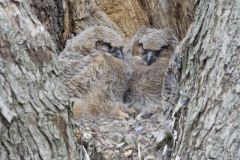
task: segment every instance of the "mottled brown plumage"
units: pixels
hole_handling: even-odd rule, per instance
[[[123,39],[119,33],[110,28],[102,26],[96,26],[94,27],[90,27],[90,28],[85,30],[76,36],[71,39],[67,41],[66,46],[64,50],[64,52],[79,52],[83,55],[88,55],[96,51],[96,42],[101,41],[111,44],[111,46],[120,48],[121,47],[123,46]]]
[[[78,104],[77,103],[75,110],[83,110],[89,113],[97,114],[102,113],[108,113],[115,108],[119,106],[122,101],[124,94],[127,88],[127,82],[129,78],[128,75],[127,67],[122,60],[112,57],[109,53],[100,54],[92,59],[91,63],[75,76],[65,84],[70,88],[70,94],[74,97],[79,97]]]
[[[135,35],[132,39],[130,46],[128,47],[128,51],[133,54],[132,62],[133,70],[133,74],[130,81],[128,90],[125,95],[125,102],[131,104],[140,110],[145,109],[150,110],[153,108],[158,108],[161,104],[161,98],[163,82],[165,76],[165,72],[167,67],[174,48],[176,44],[177,40],[174,35],[170,31],[165,29],[163,30],[154,29],[146,28],[141,28]],[[146,55],[150,53],[150,56]],[[151,62],[149,64],[148,60]]]
[[[120,52],[119,48],[123,45],[123,42],[121,36],[111,29],[104,27],[94,27],[87,30],[70,40],[68,42],[64,51],[60,54],[59,59],[61,64],[60,69],[60,74],[67,87],[68,93],[75,103],[74,108],[75,117],[92,114],[97,114],[109,112],[115,107],[121,106],[125,91],[126,91],[129,78],[128,67],[126,63],[120,58],[116,58],[112,51]]]

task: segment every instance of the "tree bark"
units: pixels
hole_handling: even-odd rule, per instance
[[[145,12],[148,18],[150,26],[152,26],[156,28],[170,28],[175,31],[180,39],[183,39],[187,31],[189,26],[192,22],[194,18],[194,4],[196,0],[138,0],[139,4],[141,7]]]
[[[77,159],[78,155],[77,148],[77,141],[74,135],[74,127],[71,120],[70,109],[64,87],[57,77],[56,66],[57,66],[56,57],[56,47],[44,26],[32,15],[30,7],[25,1],[17,0],[2,0],[0,3],[0,159],[3,160],[9,159],[13,160],[18,159],[42,159],[46,160],[55,159]]]
[[[176,52],[181,53],[182,61],[181,79],[180,86],[181,93],[175,113],[176,120],[175,123],[175,128],[178,134],[172,159],[180,160],[191,159],[195,160],[204,159],[240,159],[240,115],[240,64],[240,23],[239,19],[240,15],[240,1],[234,0],[219,0],[213,1],[199,0],[195,20],[181,45],[180,49]]]
[[[63,0],[29,0],[30,5],[33,13],[35,14],[38,19],[45,27],[50,34],[53,40],[57,47],[57,51],[59,52],[60,51],[64,48],[64,41],[63,36],[64,28],[63,23],[64,17]]]
[[[65,16],[64,20],[65,28],[65,33],[71,34],[72,33],[76,34],[91,26],[101,25],[109,27],[122,32],[126,37],[130,37],[140,28],[144,26],[152,27],[157,28],[170,28],[174,30],[182,40],[190,24],[193,20],[194,12],[194,2],[197,0],[124,0],[126,1],[118,0],[111,0],[113,1],[105,0],[65,0]]]
[[[132,16],[144,15],[145,19],[139,19],[140,22],[127,27],[131,21],[125,22],[120,17],[126,12],[120,12],[118,16],[106,8],[109,4],[102,1],[100,10],[91,10],[91,6],[85,1],[87,5],[86,14],[80,15],[76,14],[85,6],[75,7],[73,1],[55,1],[43,1],[40,6],[40,1],[32,1],[32,6],[43,25],[32,15],[30,7],[24,0],[0,0],[0,159],[76,159],[80,157],[78,153],[78,139],[79,131],[76,130],[71,118],[71,110],[65,88],[58,78],[56,57],[57,53],[63,46],[63,41],[69,37],[71,33],[76,33],[91,25],[106,25],[123,31],[128,37],[144,24],[155,27],[172,27],[183,38],[191,20],[192,13],[185,8],[193,7],[193,1],[182,3],[178,1],[158,1],[160,7],[165,4],[174,6],[174,9],[170,7],[164,12],[164,6],[158,11],[163,14],[157,13],[158,7],[140,0],[134,8],[140,8],[141,15],[136,14],[135,9],[131,10]],[[177,105],[174,110],[175,122],[174,128],[177,134],[174,145],[172,159],[240,159],[240,144],[240,121],[239,117],[240,97],[240,20],[240,1],[234,0],[217,0],[213,1],[203,0],[196,0],[197,10],[195,19],[182,43],[174,55],[180,55],[182,66],[181,70],[180,95]],[[163,16],[169,12],[172,19]],[[49,6],[49,10],[42,6],[43,4]],[[54,22],[48,22],[49,17]],[[92,13],[99,13],[92,17]],[[53,40],[50,35],[46,30],[51,33]],[[63,9],[65,14],[61,15]]]

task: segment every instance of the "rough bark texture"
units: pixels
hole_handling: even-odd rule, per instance
[[[78,159],[85,150],[82,145],[81,151],[78,155],[78,140],[80,136],[90,141],[95,133],[84,125],[82,125],[82,131],[86,130],[92,134],[81,135],[72,122],[71,108],[68,104],[68,97],[63,84],[58,78],[56,56],[58,51],[62,49],[64,40],[68,39],[70,36],[92,26],[99,25],[107,26],[122,32],[124,36],[131,37],[139,27],[146,26],[160,28],[165,27],[172,28],[182,39],[192,19],[193,7],[197,6],[195,21],[192,25],[183,41],[176,51],[169,67],[166,81],[171,79],[178,80],[176,73],[181,75],[180,87],[180,95],[178,103],[174,109],[175,129],[175,141],[172,159],[240,159],[240,125],[239,113],[240,101],[240,20],[240,1],[234,0],[217,0],[213,1],[203,0],[191,0],[187,1],[181,0],[131,0],[122,1],[118,0],[67,0],[50,1],[0,0],[0,159]],[[137,157],[140,150],[138,144],[144,144],[150,146],[149,150],[145,148],[143,156],[160,148],[164,150],[166,136],[162,133],[157,133],[168,126],[171,130],[171,125],[169,121],[163,119],[159,116],[154,116],[149,124],[144,118],[140,121],[138,116],[131,124],[132,119],[115,121],[109,120],[110,126],[104,119],[88,122],[95,128],[99,127],[95,134],[99,135],[100,130],[110,140],[113,147],[103,141],[95,142],[101,146],[94,145],[88,148],[94,148],[93,157],[97,158],[110,157],[115,153],[110,152],[102,154],[102,148],[106,147],[107,151],[118,150],[117,146],[123,147],[122,151],[115,154],[125,157]],[[163,107],[173,106],[179,86],[171,86],[165,89],[175,90],[170,95],[163,98],[166,102]],[[139,135],[144,140],[131,142],[133,138],[129,138],[127,133]],[[115,127],[117,141],[110,127]],[[181,59],[182,67],[180,73],[178,63]],[[127,143],[132,143],[131,148],[125,148]],[[145,139],[147,135],[150,140],[146,143]],[[134,113],[129,112],[130,116],[135,117]],[[31,9],[35,12],[36,16],[31,13]],[[31,2],[32,8],[26,3]],[[123,127],[129,125],[128,130]],[[104,129],[110,129],[109,133]],[[170,143],[167,147],[173,147]]]
[[[189,26],[192,22],[194,17],[194,4],[195,0],[138,0],[139,4],[146,14],[147,15],[150,26],[152,26],[158,28],[163,28],[165,27],[173,29],[181,39],[184,37],[187,31]]]
[[[71,119],[69,115],[68,101],[62,85],[56,76],[55,65],[56,67],[56,48],[49,34],[41,23],[33,16],[29,5],[23,1],[0,1],[0,159],[4,160],[9,159],[39,159],[43,160],[56,159],[77,159],[77,154],[76,141],[73,134],[73,125],[71,125]]]
[[[93,26],[100,25],[110,27],[123,33],[127,37],[131,37],[140,27],[147,26],[157,28],[170,28],[174,30],[180,38],[183,38],[189,26],[193,19],[194,7],[195,0],[189,0],[185,1],[181,0],[174,0],[169,1],[165,0],[124,0],[126,1],[116,0],[111,1],[105,0],[59,0],[55,1],[51,0],[29,0],[32,10],[45,27],[50,33],[54,41],[57,45],[57,49],[58,51],[63,49],[65,40],[71,37],[71,34],[75,34]]]
[[[66,37],[69,37],[71,33],[77,33],[91,26],[100,25],[111,27],[116,30],[123,32],[126,37],[130,37],[141,27],[146,26],[158,28],[163,28],[167,27],[173,29],[177,33],[180,38],[183,38],[187,30],[190,23],[192,22],[194,9],[194,4],[195,0],[186,0],[188,1],[180,0],[174,0],[169,1],[165,0],[112,0],[113,1],[105,0],[72,0],[68,1],[65,1],[65,15],[67,15],[64,20]]]
[[[240,15],[240,1],[224,0],[211,1],[201,0],[198,7],[195,20],[192,26],[183,42],[179,53],[182,53],[182,72],[180,88],[182,93],[179,100],[180,112],[175,114],[178,120],[175,124],[178,134],[175,146],[175,150],[173,155],[174,159],[179,160],[191,159],[195,160],[204,159],[240,159],[240,153],[239,147],[240,141],[240,118],[239,114],[240,100],[240,23],[239,19]]]
[[[140,7],[137,0],[128,0],[124,1],[118,0],[111,1],[105,0],[73,0],[69,3],[69,11],[72,18],[72,25],[74,33],[78,33],[87,28],[91,26],[101,25],[111,27],[116,30],[122,31],[126,36],[130,36],[140,27],[148,24],[148,18],[144,12]]]
[[[63,34],[64,30],[63,21],[64,15],[63,4],[63,0],[29,0],[29,2],[33,12],[37,17],[40,22],[44,25],[46,30],[50,33],[53,40],[57,46],[57,51],[59,51],[63,49],[64,47]]]

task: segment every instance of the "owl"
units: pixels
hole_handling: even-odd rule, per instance
[[[66,86],[70,97],[74,103],[73,112],[75,118],[79,118],[85,115],[93,115],[110,112],[116,108],[123,106],[123,98],[127,88],[127,84],[130,79],[128,65],[124,62],[123,45],[123,38],[118,33],[111,29],[106,27],[97,26],[87,29],[75,37],[68,41],[64,50],[59,56],[60,70],[60,75]]]
[[[61,69],[61,76],[64,81],[68,80],[75,75],[81,70],[85,67],[87,67],[91,60],[100,53],[108,53],[112,55],[112,56],[120,59],[124,59],[123,50],[124,41],[122,37],[122,36],[112,29],[107,27],[100,26],[96,26],[85,30],[76,36],[71,39],[67,41],[66,45],[63,51],[59,56],[58,59],[60,63],[59,68],[60,71]]]
[[[132,56],[132,63],[133,73],[130,80],[128,85],[128,89],[125,94],[124,98],[124,102],[132,106],[141,111],[146,109],[151,110],[154,108],[159,108],[161,102],[162,88],[166,70],[171,56],[174,48],[177,43],[177,39],[171,31],[167,29],[161,29],[141,28],[133,37],[129,46],[128,47],[128,51]]]
[[[73,77],[68,81],[66,83],[69,89],[70,95],[78,99],[75,109],[79,112],[77,116],[79,116],[83,113],[92,113],[95,115],[99,113],[106,113],[112,109],[118,107],[123,100],[124,94],[127,89],[127,84],[129,80],[128,70],[127,67],[121,59],[118,59],[107,53],[102,53],[93,58],[88,66],[81,70],[78,74]]]
[[[71,39],[67,41],[66,46],[64,50],[64,52],[77,52],[82,54],[80,55],[88,55],[92,53],[97,50],[110,53],[115,57],[123,59],[123,50],[122,52],[124,42],[122,36],[116,31],[110,28],[102,26],[95,26],[93,27],[89,27],[91,28],[85,30],[78,35]]]

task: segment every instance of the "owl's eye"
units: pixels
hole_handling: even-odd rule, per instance
[[[113,55],[111,56],[113,56],[120,59],[124,59],[123,51],[122,47],[118,48],[119,47],[112,47],[109,52]]]
[[[139,53],[144,55],[145,54],[146,54],[145,50],[142,48],[138,48],[138,51]]]
[[[102,45],[100,49],[101,50],[107,52],[109,51],[110,47],[106,45]]]
[[[139,53],[143,55],[145,54],[145,49],[144,51],[143,45],[144,44],[140,43],[138,44],[138,48],[137,48]]]
[[[147,55],[148,54],[148,50],[143,50],[142,55]]]
[[[169,46],[162,46],[160,50],[158,51],[161,52],[164,50],[169,48]]]
[[[111,44],[106,42],[101,41],[97,41],[99,42],[96,42],[96,49],[101,51],[108,52],[109,52],[112,48]]]
[[[157,51],[155,52],[155,56],[159,58],[161,53],[160,49],[159,51]]]
[[[158,57],[161,56],[165,56],[167,54],[166,49],[169,49],[169,46],[165,46],[161,47],[161,48],[158,52]]]

